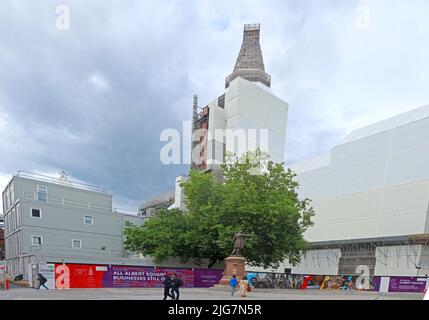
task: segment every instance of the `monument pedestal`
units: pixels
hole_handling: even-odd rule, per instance
[[[244,277],[246,276],[245,266],[245,262],[246,262],[245,258],[241,256],[230,256],[225,259],[225,267],[222,279],[221,279],[219,284],[222,285],[229,285],[229,281],[232,277],[234,275],[236,276],[238,281],[239,281]]]

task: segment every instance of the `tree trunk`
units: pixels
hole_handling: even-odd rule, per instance
[[[210,269],[218,260],[217,258],[211,257],[209,261],[208,269]]]

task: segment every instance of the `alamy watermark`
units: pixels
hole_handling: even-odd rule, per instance
[[[178,129],[169,128],[162,131],[160,135],[160,141],[165,142],[160,151],[160,162],[166,165],[175,164],[193,164],[200,165],[205,163],[215,165],[224,163],[226,152],[237,156],[256,151],[258,148],[261,152],[269,154],[268,149],[269,129],[219,129],[209,130],[204,128],[195,130],[192,134],[192,125],[191,121],[183,121],[182,135]]]
[[[70,22],[70,8],[66,5],[58,5],[56,8],[56,18],[55,22],[57,30],[70,30],[71,27]]]
[[[366,265],[359,265],[356,269],[356,273],[360,274],[357,278],[355,282],[355,285],[358,290],[370,290],[371,288],[370,275],[370,270],[368,266]]]
[[[367,5],[360,5],[356,7],[356,18],[355,23],[356,21],[356,27],[361,30],[369,30],[371,26],[371,18],[370,7]]]

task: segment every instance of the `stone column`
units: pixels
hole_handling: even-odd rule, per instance
[[[241,280],[242,278],[247,276],[245,269],[245,265],[246,261],[244,257],[240,256],[230,256],[225,259],[225,268],[224,270],[222,279],[221,279],[219,284],[222,285],[229,285],[229,281],[232,277],[234,275],[236,276],[238,280]]]

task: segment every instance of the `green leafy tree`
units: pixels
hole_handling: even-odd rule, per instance
[[[245,244],[242,254],[251,265],[266,267],[275,267],[287,258],[293,264],[298,263],[303,252],[308,251],[308,244],[303,237],[304,232],[312,225],[313,210],[308,199],[299,199],[297,192],[298,184],[294,179],[295,175],[290,169],[285,170],[283,164],[276,164],[268,160],[268,156],[258,151],[239,158],[230,158],[227,164],[221,166],[223,179],[219,181],[213,175],[198,171],[191,171],[188,180],[183,183],[187,211],[173,210],[161,210],[156,217],[150,219],[144,224],[140,226],[127,225],[125,230],[126,240],[125,244],[127,249],[152,256],[158,263],[170,257],[178,257],[184,262],[192,260],[198,263],[203,259],[210,259],[210,265],[223,260],[232,253],[233,246],[232,238],[239,231],[246,233]]]

